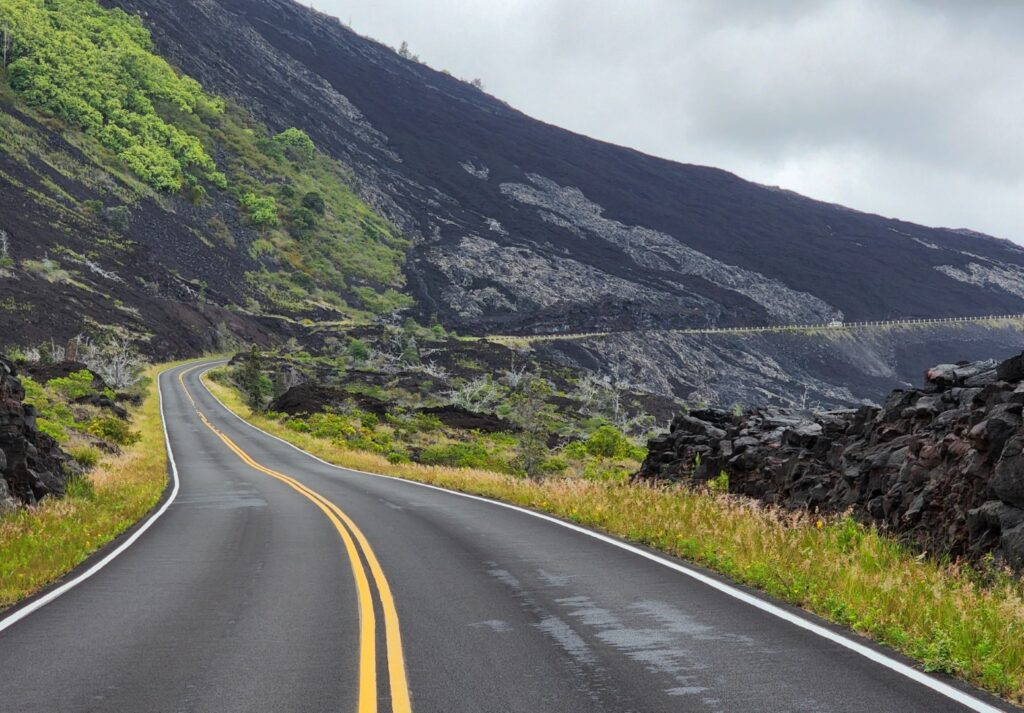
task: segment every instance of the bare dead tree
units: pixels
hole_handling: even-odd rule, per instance
[[[114,389],[126,389],[137,382],[146,363],[129,338],[118,337],[101,344],[87,342],[80,345],[80,360],[98,374]]]
[[[463,384],[458,388],[448,392],[447,397],[452,404],[470,411],[479,412],[493,412],[504,396],[500,388],[489,375],[484,375]]]

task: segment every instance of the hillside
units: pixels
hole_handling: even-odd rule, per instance
[[[0,7],[0,17],[15,38],[9,64],[0,82],[0,176],[4,197],[0,226],[3,312],[15,344],[26,345],[53,337],[62,340],[80,332],[116,328],[146,342],[150,353],[185,355],[238,340],[266,342],[298,331],[299,321],[362,319],[412,303],[397,291],[405,285],[401,269],[409,242],[354,194],[350,170],[318,150],[306,134],[293,126],[273,133],[239,106],[209,93],[154,54],[149,34],[137,19],[84,0],[53,4],[21,0]]]
[[[239,101],[276,131],[299,123],[325,150],[354,168],[366,196],[416,241],[409,265],[410,288],[423,306],[457,328],[475,331],[558,331],[567,327],[632,327],[638,324],[755,323],[763,321],[819,321],[840,314],[849,320],[941,315],[1018,313],[1024,305],[1024,250],[1009,242],[962,231],[929,228],[861,213],[748,182],[722,170],[670,162],[582,137],[532,119],[466,83],[399,55],[289,0],[210,0],[182,3],[169,0],[121,0],[115,4],[143,16],[163,54],[215,92]]]
[[[14,26],[14,59],[0,83],[0,228],[6,236],[0,319],[9,343],[24,344],[112,327],[145,340],[148,352],[177,356],[254,341],[262,344],[292,338],[317,344],[341,328],[403,309],[426,325],[434,318],[463,334],[624,331],[621,338],[551,356],[680,398],[793,400],[807,372],[813,397],[830,404],[876,398],[932,363],[966,356],[1007,355],[1024,345],[1018,328],[937,331],[908,347],[884,346],[885,367],[844,369],[847,347],[742,342],[706,344],[652,338],[636,330],[682,326],[738,325],[1024,312],[1024,248],[969,231],[925,227],[875,216],[751,183],[723,170],[675,163],[586,138],[532,119],[467,83],[406,58],[291,0],[103,0],[110,13],[85,0],[16,0],[0,10]],[[692,369],[734,363],[759,374],[745,389],[702,388]],[[804,351],[828,366],[788,372]]]

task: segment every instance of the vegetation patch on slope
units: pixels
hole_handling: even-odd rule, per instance
[[[9,606],[60,578],[94,552],[136,523],[158,502],[167,482],[167,462],[157,388],[157,376],[166,366],[151,367],[146,374],[148,383],[143,403],[131,412],[130,425],[137,438],[117,455],[101,456],[98,452],[72,451],[79,459],[95,465],[89,473],[69,481],[66,495],[59,499],[46,498],[37,506],[18,509],[0,518],[0,609]],[[44,411],[50,414],[64,410],[45,404]],[[74,379],[58,386],[74,388]]]
[[[269,310],[296,312],[338,311],[350,316],[383,313],[410,305],[401,269],[409,243],[355,194],[352,172],[318,150],[305,132],[294,126],[274,134],[238,106],[205,92],[197,81],[180,73],[155,53],[151,36],[138,17],[100,6],[95,0],[13,0],[0,6],[0,26],[9,42],[0,76],[0,104],[9,104],[10,112],[0,113],[0,148],[33,175],[29,183],[0,174],[63,218],[70,231],[80,232],[80,221],[129,235],[131,207],[146,198],[184,214],[184,233],[193,232],[206,246],[247,253],[245,281],[253,297],[239,308],[254,312]],[[82,186],[104,197],[101,201],[82,198]],[[95,163],[83,168],[74,148]],[[47,130],[59,132],[66,145],[52,141]],[[94,245],[99,256],[110,246]],[[114,195],[120,205],[106,205]]]
[[[264,430],[339,466],[409,479],[528,507],[693,561],[893,647],[919,661],[925,670],[950,673],[1016,702],[1024,701],[1024,586],[1006,572],[992,567],[980,570],[918,557],[894,540],[847,517],[822,518],[778,511],[708,489],[697,490],[680,486],[659,487],[569,478],[529,479],[478,469],[391,462],[381,454],[350,449],[349,445],[308,432],[297,432],[273,417],[251,410],[237,390],[207,378],[206,387],[232,411]]]

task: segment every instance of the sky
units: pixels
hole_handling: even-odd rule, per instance
[[[1016,0],[500,0],[316,0],[312,4],[350,24],[357,32],[396,47],[403,41],[428,64],[467,79],[481,78],[487,91],[538,119],[597,138],[674,160],[720,167],[748,179],[850,207],[930,225],[973,229],[1024,243],[1024,44],[1020,39],[1024,2]]]

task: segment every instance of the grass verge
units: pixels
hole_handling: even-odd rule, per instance
[[[61,499],[46,499],[36,507],[20,509],[0,518],[0,609],[6,608],[60,578],[91,554],[133,525],[149,512],[159,500],[167,482],[167,462],[157,388],[157,375],[171,364],[151,367],[146,373],[150,381],[144,402],[131,413],[131,427],[140,433],[141,439],[116,456],[105,456],[87,476],[70,484],[67,496]]]
[[[337,465],[409,479],[536,509],[695,562],[890,646],[918,660],[924,670],[949,673],[1014,702],[1024,702],[1024,586],[1007,573],[993,568],[981,571],[956,564],[945,564],[914,555],[894,540],[844,517],[828,520],[761,508],[736,498],[680,488],[614,484],[565,479],[537,482],[479,470],[392,463],[377,454],[349,450],[333,441],[290,430],[277,421],[249,410],[236,390],[206,379],[206,386],[231,410],[255,425]]]

